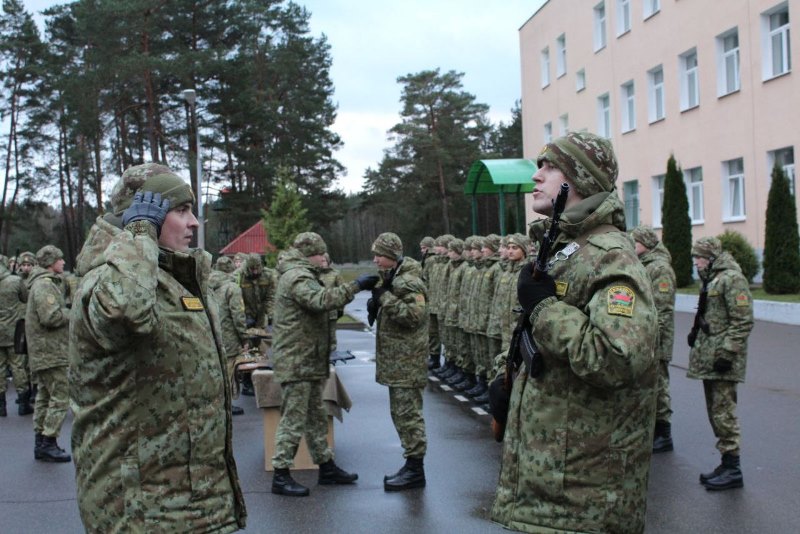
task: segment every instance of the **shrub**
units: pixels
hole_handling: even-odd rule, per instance
[[[722,244],[723,249],[731,254],[741,268],[744,275],[751,284],[760,268],[759,262],[754,248],[749,243],[743,235],[735,231],[728,230],[718,236]]]
[[[797,293],[800,289],[800,238],[798,234],[797,212],[794,197],[790,191],[788,178],[781,167],[776,163],[772,172],[772,183],[768,195],[765,230],[763,289],[768,293],[775,294]]]
[[[692,235],[688,201],[682,172],[676,163],[675,158],[671,155],[668,161],[664,187],[664,197],[662,209],[662,241],[672,256],[672,264],[676,277],[677,287],[686,287],[694,283],[692,276],[693,266],[691,257]]]

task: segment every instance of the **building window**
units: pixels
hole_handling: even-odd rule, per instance
[[[768,161],[769,167],[767,172],[770,177],[770,184],[773,167],[776,164],[782,168],[788,179],[790,190],[793,196],[795,193],[795,171],[793,147],[792,146],[768,152]]]
[[[607,93],[597,98],[598,126],[598,134],[609,139],[611,136],[611,124],[610,97]]]
[[[650,123],[662,120],[665,116],[664,74],[663,73],[663,67],[660,65],[648,71],[648,118]]]
[[[623,187],[626,226],[628,230],[639,226],[639,189],[637,180],[623,182]]]
[[[699,106],[699,86],[697,53],[695,48],[679,56],[679,65],[681,77],[681,92],[680,96],[681,106],[681,110],[683,111]]]
[[[551,142],[553,138],[552,131],[552,124],[553,123],[549,122],[544,125],[543,134],[543,138],[544,144],[547,144]]]
[[[691,169],[684,170],[683,174],[686,187],[689,204],[689,212],[692,224],[702,224],[704,221],[703,198],[703,184],[702,169],[699,167]]]
[[[660,0],[643,0],[643,6],[644,20],[654,15],[660,11]]]
[[[652,201],[653,210],[652,225],[655,228],[660,228],[662,225],[662,212],[664,197],[664,191],[665,175],[657,175],[652,177],[652,192],[653,196]]]
[[[585,89],[586,85],[585,73],[585,69],[580,69],[576,74],[576,92],[579,92]]]
[[[569,131],[568,114],[564,114],[559,117],[559,136],[565,136]]]
[[[620,36],[630,31],[631,29],[631,15],[630,0],[617,0],[616,12],[617,14],[617,35]]]
[[[541,65],[541,88],[547,87],[550,83],[550,64],[549,47],[547,47],[542,50],[540,55]]]
[[[788,3],[784,2],[761,16],[762,26],[764,56],[763,61],[763,76],[765,80],[787,73],[791,70],[790,41],[790,33]]]
[[[716,38],[718,57],[718,96],[723,96],[740,90],[740,70],[739,72],[740,59],[738,29],[734,28]]]
[[[736,159],[723,162],[723,221],[739,221],[745,219],[744,180],[744,175],[743,158]]]
[[[635,107],[635,99],[634,82],[630,81],[621,86],[621,91],[620,95],[621,99],[620,105],[621,111],[621,116],[622,132],[625,133],[634,130],[636,126]]]
[[[556,40],[557,54],[557,61],[556,72],[558,78],[566,74],[567,65],[566,62],[566,39],[565,34],[560,35]]]
[[[596,5],[593,10],[594,20],[594,51],[596,52],[606,47],[607,42],[606,27],[606,17],[605,2],[603,1]]]

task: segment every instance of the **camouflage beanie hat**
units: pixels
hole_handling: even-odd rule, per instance
[[[529,238],[522,234],[516,233],[508,236],[507,239],[509,245],[515,245],[523,250],[523,251],[526,256],[528,255],[531,242]]]
[[[488,248],[495,252],[497,252],[500,247],[501,243],[501,237],[495,234],[488,234],[484,239],[484,247]]]
[[[424,247],[431,248],[435,246],[435,243],[433,238],[429,236],[425,236],[421,241],[419,246]]]
[[[324,254],[327,250],[326,244],[320,235],[314,232],[304,232],[297,235],[292,246],[296,249],[300,251],[303,255],[307,257]]]
[[[586,132],[571,132],[566,135],[558,138],[543,147],[537,158],[537,165],[541,166],[545,160],[556,167],[569,179],[574,183],[577,193],[585,198],[604,191],[609,192],[613,190],[618,171],[618,165],[610,141],[597,135]]]
[[[453,235],[449,234],[443,234],[435,239],[434,246],[438,246],[447,247],[449,242],[455,238]]]
[[[246,262],[248,254],[243,252],[239,252],[234,255],[234,264],[237,260],[242,265]]]
[[[655,248],[659,241],[658,236],[652,228],[648,226],[638,226],[631,231],[631,236],[635,241],[640,243],[649,249]]]
[[[37,265],[36,259],[33,253],[29,251],[25,251],[20,254],[18,260],[18,264],[28,263],[32,265]]]
[[[396,234],[390,232],[386,232],[379,235],[372,245],[371,250],[374,255],[383,256],[393,260],[399,260],[403,255],[403,247],[402,242]]]
[[[60,249],[53,245],[46,245],[36,252],[36,259],[39,265],[44,268],[49,267],[64,257],[63,253]]]
[[[231,258],[226,256],[220,256],[217,260],[215,264],[215,269],[222,272],[227,273],[232,273],[235,268],[233,262]]]
[[[151,176],[159,174],[164,174],[173,172],[169,168],[163,165],[155,163],[148,163],[129,167],[123,173],[120,179],[113,188],[110,197],[112,214],[120,216],[130,205],[136,192],[141,189],[147,179]]]
[[[263,265],[261,257],[257,253],[252,253],[247,255],[244,261],[244,266],[248,271],[255,268],[259,270],[263,269]]]
[[[158,174],[149,177],[142,186],[141,191],[150,191],[161,194],[162,198],[170,200],[170,210],[177,208],[182,205],[188,203],[195,203],[195,198],[191,186],[173,172]]]
[[[456,253],[460,255],[463,253],[465,245],[461,239],[455,238],[448,243],[448,250]]]
[[[479,236],[471,236],[471,240],[470,247],[471,249],[480,251],[483,247],[485,242],[485,238],[483,236]]]
[[[714,259],[722,253],[722,246],[720,240],[712,236],[707,237],[703,237],[697,240],[693,245],[691,251],[692,256],[700,257],[710,259]]]

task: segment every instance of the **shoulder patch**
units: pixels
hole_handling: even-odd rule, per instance
[[[736,303],[736,306],[742,306],[740,307],[748,306],[750,302],[750,300],[747,294],[743,292],[742,292],[737,295],[735,299]]]
[[[613,286],[608,290],[607,297],[607,310],[610,315],[616,315],[632,317],[635,305],[636,296],[633,290],[626,286]]]
[[[55,298],[52,294],[48,294],[46,297],[46,300],[48,304],[52,305],[56,303],[56,299]]]
[[[556,295],[559,297],[563,297],[567,294],[568,286],[568,282],[562,281],[556,281]]]
[[[425,298],[424,294],[417,294],[415,297],[415,302],[418,304],[425,304]]]
[[[658,283],[658,291],[664,293],[669,293],[670,291],[670,283],[666,281],[662,281]]]

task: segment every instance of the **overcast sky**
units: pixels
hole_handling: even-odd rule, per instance
[[[475,96],[477,101],[490,105],[490,117],[493,123],[510,121],[510,110],[521,95],[518,28],[543,4],[543,0],[296,0],[311,12],[310,27],[313,36],[326,35],[330,45],[333,62],[331,75],[335,88],[334,100],[338,105],[338,116],[334,129],[344,141],[344,147],[335,155],[348,170],[338,183],[347,193],[361,190],[363,174],[367,167],[377,167],[387,146],[386,131],[399,121],[400,93],[397,77],[430,69],[453,70],[464,73],[463,81],[464,89]],[[51,5],[66,3],[43,0],[25,0],[26,9],[35,13]]]

